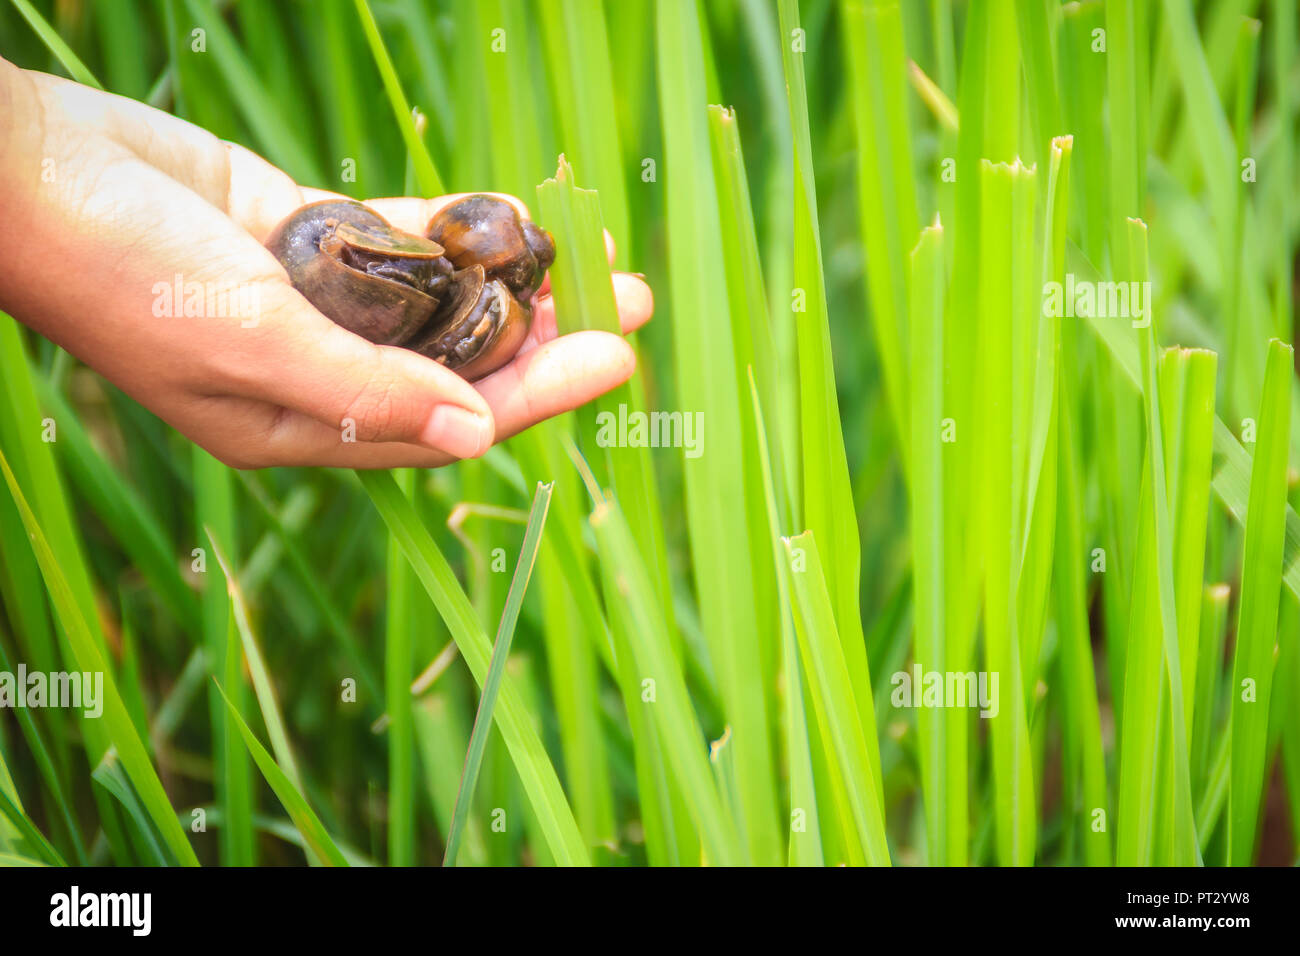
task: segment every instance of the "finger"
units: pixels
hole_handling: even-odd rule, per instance
[[[230,184],[227,213],[260,243],[264,242],[276,225],[302,205],[313,200],[285,173],[258,155],[237,144],[226,143],[230,162]]]
[[[351,198],[341,193],[312,187],[300,187],[303,197],[303,203],[312,203],[327,200],[350,200]]]
[[[171,422],[184,433],[200,436],[204,448],[232,467],[246,469],[270,467],[342,467],[355,468],[440,467],[459,459],[455,456],[418,445],[400,442],[347,442],[340,430],[299,412],[262,402],[233,405],[225,400],[217,400],[211,407],[203,410],[197,422]]]
[[[211,452],[234,467],[309,466],[364,468],[439,467],[462,456],[403,441],[345,441],[339,429],[308,415],[266,404],[258,407],[234,406],[222,399],[197,422],[181,420],[171,422],[186,433],[202,434]],[[491,408],[497,424],[496,440],[503,440],[540,421],[571,410],[626,381],[635,369],[635,355],[625,341],[609,333],[583,332],[553,340],[477,384]]]
[[[228,338],[229,346],[208,360],[215,370],[213,390],[250,397],[300,412],[359,442],[395,441],[418,444],[462,458],[479,456],[492,444],[494,425],[489,405],[469,382],[437,363],[405,349],[373,345],[325,318],[283,281],[262,283],[257,323]]]
[[[446,206],[477,193],[456,193],[429,199],[414,197],[395,197],[368,199],[364,203],[389,221],[393,226],[404,231],[422,235],[433,217]],[[508,194],[488,192],[480,194],[496,197],[513,205],[523,219],[531,219],[528,208],[520,199]]]
[[[629,334],[643,326],[652,316],[654,307],[653,294],[648,285],[639,277],[631,274],[617,272],[612,274],[612,280],[622,333]],[[558,336],[557,321],[554,299],[548,295],[539,295],[535,301],[533,321],[527,338],[520,351],[524,352]]]
[[[636,358],[631,346],[619,336],[600,331],[583,331],[552,340],[516,358],[502,369],[475,384],[493,410],[497,440],[502,440],[540,421],[571,410],[599,396],[628,380],[636,369]]]

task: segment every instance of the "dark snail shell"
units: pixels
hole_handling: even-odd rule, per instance
[[[455,274],[453,295],[428,331],[406,346],[457,371],[470,381],[482,377],[507,363],[518,350],[527,334],[531,315],[529,308],[518,300],[500,279],[487,280],[483,266],[476,264]]]
[[[276,228],[266,245],[287,270],[292,284],[325,316],[374,343],[403,346],[426,356],[474,381],[509,363],[526,338],[531,318],[530,302],[555,254],[554,243],[547,231],[521,219],[511,204],[493,197],[475,194],[445,207],[429,224],[426,238],[399,231],[363,204],[348,200],[326,200],[301,207]]]
[[[447,257],[457,269],[473,264],[482,264],[488,279],[501,279],[520,302],[528,302],[541,284],[545,272],[555,260],[555,245],[549,233],[532,223],[522,220],[514,206],[503,200],[485,195],[474,195],[451,204],[434,216],[426,230],[426,237],[445,248]]]
[[[276,228],[266,245],[286,269],[294,287],[320,311],[340,325],[377,344],[400,345],[420,331],[437,310],[450,288],[452,269],[441,246],[429,240],[394,229],[386,220],[358,202],[328,199],[301,207]]]

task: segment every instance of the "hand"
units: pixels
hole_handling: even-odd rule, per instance
[[[494,442],[586,402],[627,380],[635,369],[635,353],[619,335],[590,331],[558,337],[548,283],[538,293],[530,336],[512,363],[472,385],[429,359],[400,348],[373,345],[322,316],[290,286],[284,270],[261,244],[278,222],[300,205],[332,194],[305,188],[253,153],[143,104],[0,62],[0,208],[8,240],[0,264],[0,307],[66,349],[218,458],[237,468],[310,465],[368,468],[439,465],[484,453]],[[437,209],[458,197],[375,199],[368,204],[398,228],[419,234]],[[650,290],[638,277],[615,272],[613,283],[624,333],[644,325],[654,309]],[[190,309],[169,294],[179,281],[183,290],[203,288],[225,295],[228,307]],[[256,304],[255,316],[229,307],[235,302]]]

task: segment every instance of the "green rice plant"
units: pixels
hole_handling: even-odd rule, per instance
[[[604,562],[601,568],[617,578],[612,582],[627,602],[627,645],[640,673],[653,683],[656,694],[649,709],[664,747],[679,758],[677,769],[684,799],[689,809],[703,862],[723,866],[736,864],[746,851],[742,837],[734,823],[725,816],[716,781],[705,763],[703,748],[692,744],[700,731],[691,710],[684,678],[670,653],[667,638],[655,614],[653,596],[644,567],[618,503],[606,497],[597,497],[589,520],[601,552],[616,560]]]
[[[1267,723],[1275,655],[1286,502],[1293,349],[1274,339],[1269,346],[1258,424],[1258,440],[1252,461],[1250,494],[1243,559],[1243,579],[1231,689],[1231,773],[1228,797],[1228,863],[1247,866],[1254,857],[1259,803],[1263,787]]]
[[[983,559],[985,660],[988,673],[999,675],[999,708],[989,718],[994,766],[998,860],[1003,865],[1029,865],[1034,859],[1036,818],[1022,652],[1017,615],[1015,557],[1023,539],[1019,495],[1023,487],[1020,468],[1022,449],[1015,444],[1014,400],[1015,382],[1025,380],[1022,350],[1013,345],[1013,335],[1024,332],[1023,288],[1037,276],[1029,268],[1033,239],[1032,224],[1035,171],[1019,165],[985,163],[981,163],[981,248],[990,259],[980,278],[979,370],[976,377],[978,461],[976,471],[980,489],[974,501],[981,524],[980,542]]]
[[[70,660],[82,671],[104,675],[106,736],[117,750],[155,825],[177,861],[184,864],[198,865],[198,861],[171,809],[166,795],[127,713],[121,697],[104,661],[103,653],[82,613],[67,576],[20,487],[6,456],[0,451],[0,468],[27,532],[60,621]]]
[[[505,670],[521,605],[535,562],[552,490],[550,486],[539,484],[531,507],[523,546],[514,573],[494,645],[492,657],[475,721],[447,842],[444,866],[454,866],[456,858],[477,779],[497,697]]]
[[[415,581],[395,536],[389,532],[386,557],[387,585],[385,605],[385,660],[384,675],[389,761],[388,851],[390,864],[410,866],[414,861],[415,833],[413,705],[410,690],[413,653],[412,644]],[[395,481],[406,496],[413,497],[415,489],[414,475],[408,468],[394,473]]]
[[[428,151],[417,131],[413,115],[367,0],[355,0],[358,16],[383,80],[384,88],[407,148],[407,153],[414,165],[417,183],[422,193],[430,196],[439,195],[445,191]]]
[[[792,307],[805,318],[796,321],[802,472],[794,494],[796,523],[825,543],[828,573],[827,584],[871,765],[879,765],[879,747],[871,698],[870,676],[857,601],[861,560],[856,523],[838,520],[836,516],[852,511],[851,492],[830,350],[829,319],[823,270],[804,67],[791,42],[782,44],[794,153],[794,253]],[[779,6],[782,35],[791,36],[799,27],[797,3],[781,0]],[[870,775],[883,813],[883,794],[877,773]]]
[[[880,785],[871,752],[856,715],[872,703],[857,704],[851,675],[836,628],[821,560],[811,531],[784,540],[802,668],[806,671],[821,739],[827,749],[826,762],[833,785],[832,798],[836,808],[850,862],[888,866],[890,859],[884,832],[884,821],[877,795]]]
[[[789,801],[791,821],[787,864],[794,866],[816,866],[825,863],[820,838],[820,823],[802,680],[792,615],[790,584],[784,571],[784,549],[770,452],[758,389],[751,368],[749,375],[752,402],[757,425],[757,442],[762,472],[765,500],[782,632],[780,667],[785,683],[782,728],[782,737],[789,767]]]
[[[467,599],[447,562],[392,478],[387,473],[359,472],[362,483],[398,542],[416,574],[444,618],[464,658],[479,682],[485,681],[490,661],[490,646]],[[550,763],[509,682],[501,690],[498,724],[515,760],[528,795],[542,822],[547,841],[558,862],[573,864],[586,862],[587,857],[570,810]]]
[[[704,80],[703,48],[697,18],[689,8],[668,3],[657,6],[660,97],[664,122],[665,176],[680,185],[668,194],[667,222],[681,239],[669,247],[670,266],[674,272],[672,313],[679,339],[697,338],[694,348],[677,350],[678,399],[684,409],[701,412],[709,430],[707,454],[683,464],[687,518],[702,626],[735,739],[738,792],[749,863],[772,864],[779,858],[767,697],[760,678],[759,655],[745,645],[750,634],[761,640],[773,640],[772,628],[755,619],[750,563],[720,559],[715,550],[720,541],[746,555],[750,550],[746,511],[749,502],[743,470],[735,466],[743,460],[741,394],[733,356],[735,347],[729,322],[699,322],[697,316],[726,316],[729,308],[726,287],[710,275],[714,263],[722,262],[718,203],[713,175]]]
[[[913,656],[923,671],[947,671],[944,607],[945,578],[943,509],[944,495],[941,433],[944,357],[942,348],[944,279],[942,227],[937,223],[922,231],[921,240],[911,254],[910,286],[912,327],[909,404],[911,427],[910,503],[912,511],[916,614]],[[923,750],[922,779],[927,828],[927,842],[936,864],[958,863],[965,860],[968,812],[965,773],[951,774],[948,734],[965,715],[923,711],[918,717],[918,732]]]
[[[906,252],[917,231],[917,224],[905,82],[901,18],[897,4],[868,4],[851,0],[844,4],[845,36],[848,46],[860,167],[858,179],[862,229],[866,242],[867,266],[877,344],[882,361],[883,376],[900,435],[900,447],[909,448],[906,436],[909,404],[903,397],[903,370],[907,365],[905,320],[907,316]]]
[[[286,809],[310,852],[318,858],[336,866],[348,865],[347,860],[334,844],[318,818],[290,778],[279,766],[244,722],[237,708],[225,695],[218,684],[218,690],[227,704],[230,716],[254,760],[269,785]]]

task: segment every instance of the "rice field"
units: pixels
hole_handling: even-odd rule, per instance
[[[13,316],[0,325],[0,865],[1294,866],[1300,856],[1300,429],[1293,343],[1300,276],[1300,31],[1295,0],[197,0],[0,0],[0,57],[147,103],[257,152],[302,184],[365,198],[494,190],[519,196],[557,241],[550,281],[560,333],[619,327],[601,230],[616,241],[614,268],[642,273],[656,295],[656,318],[636,334],[637,374],[597,400],[446,468],[386,470],[229,468]],[[17,704],[19,673],[102,675],[101,710]]]

